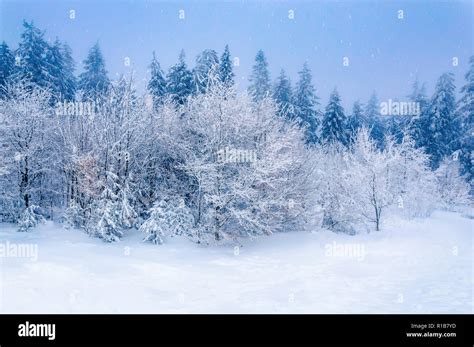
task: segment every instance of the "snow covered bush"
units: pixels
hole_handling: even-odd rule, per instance
[[[149,217],[141,226],[139,230],[146,235],[145,236],[144,241],[151,242],[157,244],[162,244],[166,236],[181,235],[192,235],[193,221],[192,213],[181,203],[177,204],[174,200],[168,201],[158,200],[149,211]]]
[[[22,212],[18,221],[18,231],[21,232],[27,232],[27,231],[41,223],[44,223],[45,221],[44,217],[39,213],[39,207],[36,205],[31,205],[28,207]]]
[[[463,205],[468,205],[472,202],[469,195],[470,185],[460,174],[460,164],[458,160],[454,160],[450,158],[445,158],[441,163],[439,167],[435,172],[438,183],[439,192],[441,196],[441,203],[443,208],[448,209],[456,209],[456,207]]]

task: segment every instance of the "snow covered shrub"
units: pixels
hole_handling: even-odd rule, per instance
[[[350,169],[350,164],[347,150],[344,146],[334,143],[332,144],[326,144],[322,147],[313,149],[317,158],[316,163],[317,168],[313,176],[313,180],[316,184],[316,195],[317,203],[321,208],[323,213],[321,226],[333,231],[354,234],[358,221],[355,212],[355,193],[358,183]]]
[[[18,231],[21,232],[25,232],[41,223],[44,223],[45,221],[44,217],[39,213],[39,207],[36,205],[31,205],[28,207],[22,212],[18,221],[18,227],[19,225]]]
[[[64,214],[64,220],[65,226],[67,229],[72,228],[77,228],[76,229],[84,227],[85,223],[85,211],[81,208],[80,204],[76,202],[73,200],[71,200]]]
[[[441,163],[439,167],[435,172],[438,184],[438,188],[441,196],[441,203],[443,208],[448,209],[452,209],[464,205],[469,205],[471,202],[469,194],[470,186],[460,174],[460,165],[459,161],[448,158],[445,158]]]
[[[178,204],[174,201],[168,202],[164,200],[158,200],[149,211],[150,216],[141,226],[139,230],[145,234],[144,242],[145,241],[151,242],[157,244],[163,244],[165,236],[182,235],[192,235],[193,222],[193,218],[189,210],[182,204]]]
[[[99,200],[93,204],[92,209],[91,217],[86,226],[86,231],[89,235],[100,238],[107,242],[119,241],[123,235],[120,214],[120,207],[117,194],[114,193],[113,185],[109,185],[113,180],[113,174],[109,173],[106,184]]]
[[[403,210],[405,215],[412,216],[424,216],[430,213],[437,201],[436,188],[434,177],[428,166],[428,158],[423,151],[415,148],[412,140],[407,137],[399,144],[389,137],[385,141],[386,145],[383,150],[378,149],[374,142],[370,137],[367,129],[361,129],[357,135],[350,154],[350,170],[355,184],[353,192],[357,216],[363,221],[375,224],[375,230],[380,230],[381,219],[383,214],[396,207]]]

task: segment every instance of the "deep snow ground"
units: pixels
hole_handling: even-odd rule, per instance
[[[296,313],[473,313],[473,220],[456,213],[437,212],[427,220],[404,221],[392,219],[381,232],[351,236],[322,231],[313,233],[293,232],[242,242],[243,247],[237,250],[232,246],[201,247],[184,239],[172,238],[166,244],[158,246],[141,242],[142,235],[137,232],[128,234],[120,243],[110,244],[89,237],[77,230],[66,230],[50,222],[28,233],[18,233],[11,227],[0,224],[0,243],[37,245],[37,259],[0,256],[0,313]]]

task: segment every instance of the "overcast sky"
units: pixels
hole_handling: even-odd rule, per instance
[[[324,107],[332,90],[336,85],[347,109],[358,98],[364,103],[375,89],[381,102],[390,98],[404,100],[416,78],[427,83],[430,96],[439,74],[449,71],[455,73],[458,89],[463,84],[469,56],[473,54],[473,1],[467,1],[263,1],[120,1],[0,0],[0,39],[5,40],[10,47],[16,48],[22,31],[22,19],[31,20],[46,33],[45,37],[50,40],[58,38],[70,44],[79,71],[89,48],[98,40],[104,54],[110,77],[134,71],[142,90],[153,50],[165,71],[177,61],[180,49],[185,48],[188,64],[193,67],[196,54],[207,48],[215,49],[221,55],[225,44],[229,44],[232,55],[239,58],[240,64],[235,70],[240,87],[245,88],[257,49],[264,49],[273,81],[281,68],[285,68],[294,85],[303,63],[307,61],[313,73],[313,80]],[[349,58],[349,66],[342,65],[344,57]],[[132,64],[128,68],[124,63],[127,56]],[[458,57],[459,65],[453,66],[453,57]],[[70,18],[71,10],[75,10],[75,19]],[[184,11],[184,19],[179,18],[180,10]],[[294,12],[294,19],[289,18],[290,10]],[[399,19],[399,10],[403,11],[403,19]]]

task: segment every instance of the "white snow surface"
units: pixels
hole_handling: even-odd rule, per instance
[[[437,211],[430,218],[407,221],[393,218],[385,223],[382,231],[354,235],[338,234],[327,231],[279,233],[271,236],[242,241],[237,252],[235,245],[200,246],[180,237],[168,238],[162,246],[141,242],[143,235],[135,231],[129,231],[120,242],[108,244],[98,239],[91,238],[78,230],[65,230],[60,225],[48,222],[27,233],[18,233],[12,225],[0,224],[0,244],[9,245],[29,244],[37,245],[37,259],[0,255],[0,313],[473,313],[473,220],[458,213]],[[356,254],[338,253],[342,248],[361,252]]]

